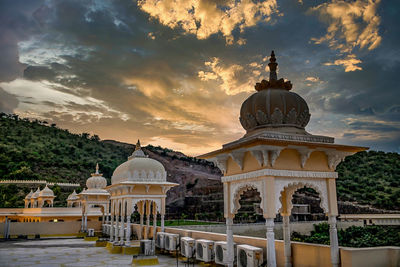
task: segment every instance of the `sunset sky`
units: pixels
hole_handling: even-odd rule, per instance
[[[241,1],[213,0],[67,1],[1,0],[0,8],[0,111],[18,114],[23,117],[44,119],[76,133],[86,132],[99,135],[101,139],[111,139],[134,144],[139,137],[143,144],[159,145],[195,155],[220,148],[222,144],[238,139],[245,133],[238,120],[241,103],[254,91],[254,84],[268,77],[268,57],[274,49],[279,65],[279,76],[292,81],[294,91],[306,100],[310,108],[311,120],[306,129],[310,133],[335,137],[337,143],[369,146],[374,150],[400,151],[400,1],[368,0],[345,1],[341,0],[291,0]]]

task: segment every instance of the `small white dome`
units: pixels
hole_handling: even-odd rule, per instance
[[[159,162],[153,159],[147,157],[142,150],[140,146],[139,140],[132,155],[128,157],[128,161],[124,162],[114,170],[111,181],[112,184],[116,184],[126,182],[150,182],[162,183],[166,182],[166,172],[164,166]]]
[[[46,185],[44,189],[43,190],[39,192],[39,196],[42,197],[54,197],[54,192]]]
[[[34,194],[32,190],[26,195],[25,200],[30,200],[33,194]]]
[[[97,163],[96,165],[96,173],[92,174],[91,173],[92,177],[91,177],[86,181],[86,185],[88,189],[88,190],[95,189],[102,189],[106,187],[107,185],[107,181],[103,176],[102,178],[102,174],[99,173],[99,167]]]
[[[73,193],[72,193],[68,196],[67,200],[72,200],[70,201],[74,200],[78,200],[79,198],[75,190],[74,189]]]
[[[31,199],[35,199],[38,198],[41,191],[40,192],[40,187],[38,187],[38,189],[32,194]]]

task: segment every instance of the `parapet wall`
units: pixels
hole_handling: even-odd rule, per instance
[[[341,267],[395,267],[400,266],[400,247],[384,247],[362,248],[354,248],[340,247]],[[292,265],[298,267],[331,267],[330,256],[330,247],[327,245],[312,244],[297,242],[291,242],[292,252]],[[165,228],[166,232],[179,234],[182,237],[191,237],[195,239],[206,239],[216,241],[226,241],[226,235],[221,233],[204,232],[195,230],[175,228]],[[266,258],[266,252],[267,242],[265,238],[234,235],[234,242],[238,244],[246,244],[258,247],[263,248],[264,252],[264,258]],[[278,267],[284,267],[284,244],[282,240],[275,240],[276,258]],[[131,226],[135,232],[139,233],[140,225],[135,224]],[[150,227],[150,233],[152,233],[152,227]],[[157,231],[162,230],[158,226]]]
[[[9,235],[31,235],[52,236],[73,235],[77,234],[81,228],[81,221],[72,221],[70,222],[10,222]],[[101,230],[101,221],[88,221],[88,228],[93,228],[97,231]],[[0,223],[0,235],[4,236],[4,223]]]

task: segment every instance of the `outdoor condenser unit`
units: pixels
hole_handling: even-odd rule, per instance
[[[212,262],[214,259],[214,241],[202,239],[198,239],[200,240],[196,240],[196,259],[200,260],[204,262]]]
[[[87,236],[90,237],[94,237],[94,229],[90,228],[89,227]]]
[[[149,240],[145,239],[146,240],[140,240],[140,246],[141,254],[142,254],[146,256],[150,256],[154,255],[153,246],[153,240]]]
[[[227,247],[227,242],[223,241],[219,241],[214,243],[215,251],[214,253],[215,257],[215,263],[222,265],[227,265],[228,256]],[[234,263],[236,260],[236,245],[234,242],[233,254],[234,252]]]
[[[158,247],[160,249],[164,249],[165,238],[165,234],[167,233],[163,232],[157,232],[156,239],[156,247]]]
[[[179,242],[179,236],[178,234],[166,233],[165,232],[164,243],[164,249],[170,251],[176,251],[178,242]]]
[[[237,266],[240,267],[256,267],[260,266],[263,262],[263,249],[261,248],[255,247],[248,245],[238,245],[237,248]]]
[[[188,237],[182,237],[181,240],[181,247],[180,245],[181,251],[181,255],[182,255],[187,258],[191,258],[194,256],[195,246],[195,239]]]

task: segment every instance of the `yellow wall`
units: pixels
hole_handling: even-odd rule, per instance
[[[294,149],[283,149],[276,160],[274,165],[272,168],[270,165],[266,166],[260,166],[259,162],[253,156],[249,151],[244,154],[243,166],[243,170],[241,170],[238,164],[230,157],[228,158],[227,163],[227,171],[226,175],[231,175],[253,171],[267,168],[272,169],[296,170],[305,171],[334,171],[329,168],[327,158],[324,152],[319,151],[315,151],[311,153],[303,169],[301,165],[300,154]]]

